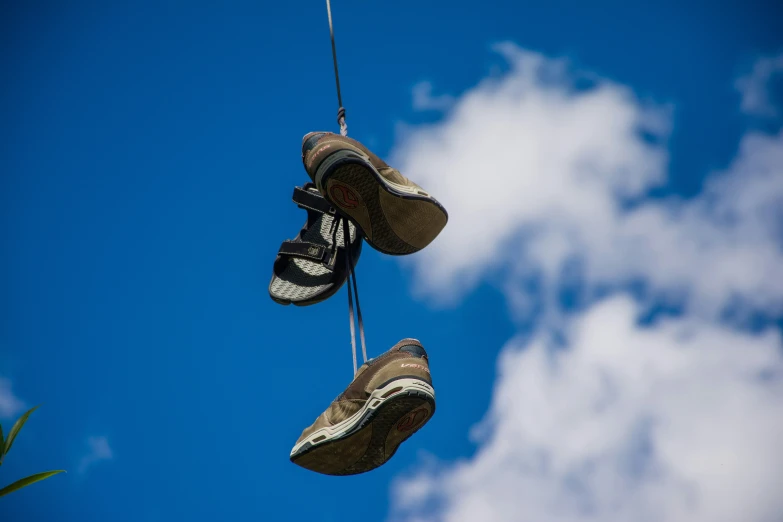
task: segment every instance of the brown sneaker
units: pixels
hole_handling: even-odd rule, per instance
[[[420,187],[391,167],[356,140],[336,134],[325,132],[313,132],[303,138],[302,159],[307,172],[325,198],[343,214],[355,222],[364,234],[366,241],[374,248],[384,253],[394,255],[405,255],[419,251],[431,243],[446,225],[448,218],[446,210],[439,202]]]
[[[362,473],[379,467],[392,457],[401,443],[417,431],[428,421],[435,411],[435,395],[431,379],[426,351],[416,339],[404,339],[384,354],[367,362],[359,368],[353,381],[348,387],[311,426],[305,429],[290,454],[290,461],[307,469],[329,475],[350,475]]]

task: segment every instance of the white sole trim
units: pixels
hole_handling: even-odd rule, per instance
[[[331,427],[325,427],[317,430],[301,441],[290,451],[291,457],[305,445],[309,443],[314,446],[322,444],[334,439],[339,438],[348,432],[369,412],[377,409],[390,400],[410,391],[414,391],[427,393],[434,402],[435,396],[434,388],[422,380],[413,378],[402,378],[391,381],[383,387],[375,390],[370,396],[363,407],[349,418]],[[389,391],[399,387],[400,389],[386,397],[382,397]],[[312,442],[320,438],[319,442]]]

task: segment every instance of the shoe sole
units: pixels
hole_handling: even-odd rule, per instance
[[[401,378],[393,380],[374,391],[361,410],[346,420],[334,426],[317,430],[294,447],[290,456],[291,462],[312,471],[328,475],[342,476],[360,474],[374,469],[384,464],[394,455],[401,444],[426,424],[435,412],[434,389],[423,380],[412,378]]]
[[[447,224],[448,216],[443,206],[426,193],[418,189],[394,183],[384,178],[372,165],[368,157],[353,150],[342,149],[332,153],[321,162],[314,177],[317,185],[326,199],[361,228],[368,243],[378,251],[391,255],[408,255],[423,249],[435,239]]]

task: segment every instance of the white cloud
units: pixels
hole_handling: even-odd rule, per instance
[[[658,111],[640,109],[630,90],[606,82],[587,92],[574,90],[562,70],[562,65],[507,45],[500,48],[513,67],[509,75],[488,79],[462,96],[444,122],[409,131],[392,156],[395,166],[437,197],[449,210],[450,222],[433,244],[413,258],[423,290],[441,297],[450,290],[461,293],[473,286],[488,267],[521,255],[514,248],[520,235],[549,237],[549,243],[538,238],[538,257],[553,256],[559,261],[570,248],[555,238],[582,233],[585,229],[600,232],[602,223],[614,221],[617,210],[613,194],[635,195],[663,180],[666,155],[664,148],[645,143],[635,132],[642,127],[665,136],[667,122]],[[542,227],[543,222],[557,230],[554,236]],[[583,225],[585,219],[599,227]]]
[[[629,89],[604,81],[587,90],[574,89],[564,64],[508,45],[499,46],[513,67],[506,76],[486,80],[462,96],[446,119],[436,124],[408,131],[391,158],[400,170],[435,195],[449,211],[450,223],[430,247],[408,260],[414,266],[420,293],[444,301],[454,300],[500,268],[523,280],[535,274],[550,293],[556,292],[563,268],[577,259],[591,287],[646,278],[655,292],[681,295],[700,312],[715,314],[739,294],[749,306],[783,308],[783,256],[780,249],[780,210],[783,206],[783,136],[750,135],[743,141],[740,156],[727,172],[714,175],[700,196],[692,200],[646,201],[627,210],[627,204],[644,197],[648,190],[667,181],[668,108],[640,104]],[[513,295],[517,303],[525,296]]]
[[[699,522],[772,521],[783,512],[783,498],[778,494],[783,480],[783,456],[778,449],[783,436],[783,418],[779,408],[783,394],[783,362],[779,335],[771,333],[756,337],[693,319],[671,319],[648,329],[635,324],[636,304],[623,296],[600,303],[569,328],[567,349],[554,349],[543,335],[525,347],[512,339],[500,359],[500,376],[487,422],[491,433],[474,458],[402,480],[396,490],[394,520],[428,520],[450,522],[646,521]]]
[[[430,82],[424,81],[415,85],[412,90],[412,102],[414,110],[423,111],[446,111],[453,105],[454,101],[453,97],[445,94],[434,97],[432,93],[433,87]]]
[[[25,408],[24,402],[14,395],[12,388],[10,379],[0,377],[0,419],[9,419],[13,418]]]
[[[88,469],[98,462],[102,461],[113,460],[113,453],[107,438],[104,436],[92,436],[88,438],[87,443],[89,447],[89,452],[81,458],[78,468],[78,472],[82,474],[86,473]]]
[[[748,133],[741,141],[736,158],[724,171],[711,173],[695,198],[648,199],[649,190],[668,181],[669,108],[641,102],[628,88],[596,78],[590,88],[577,88],[568,65],[505,43],[497,48],[510,61],[509,73],[485,80],[458,98],[442,122],[406,130],[391,158],[391,163],[442,201],[451,215],[449,225],[427,250],[403,260],[413,270],[419,294],[436,302],[454,303],[483,280],[500,285],[517,317],[534,309],[545,311],[534,323],[534,340],[512,339],[502,353],[490,412],[479,430],[483,435],[475,457],[453,464],[429,464],[396,484],[391,519],[403,521],[562,522],[601,521],[773,522],[783,511],[783,454],[778,449],[783,436],[783,346],[777,333],[752,334],[740,328],[745,313],[756,310],[773,317],[783,316],[783,134]],[[681,317],[643,326],[634,319],[648,304],[674,300],[682,309]],[[582,299],[576,316],[563,313],[559,293],[567,284],[578,288]],[[636,302],[622,292],[627,284],[639,281],[646,285],[649,302]],[[547,336],[553,331],[566,334],[565,348],[554,345]],[[599,296],[607,288],[615,290],[608,298]]]
[[[783,72],[783,53],[776,56],[763,57],[756,61],[751,72],[747,75],[737,80],[735,85],[742,95],[741,108],[745,113],[756,116],[773,117],[777,115],[777,111],[770,98],[770,83],[775,76]]]

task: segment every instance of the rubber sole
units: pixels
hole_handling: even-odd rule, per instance
[[[433,198],[416,188],[396,184],[385,179],[371,164],[368,158],[351,150],[338,150],[324,159],[318,168],[315,177],[315,182],[326,199],[360,228],[371,247],[387,255],[408,255],[419,251],[431,243],[445,227],[448,217],[444,208]]]
[[[373,394],[363,409],[342,424],[340,433],[329,437],[324,429],[315,432],[295,447],[290,456],[292,462],[309,470],[329,475],[342,476],[364,473],[382,465],[394,455],[401,444],[425,425],[435,412],[434,394],[429,392],[432,388],[422,381],[423,386],[400,386],[397,381],[393,381],[383,389],[401,388],[390,396],[379,401],[378,396]]]

